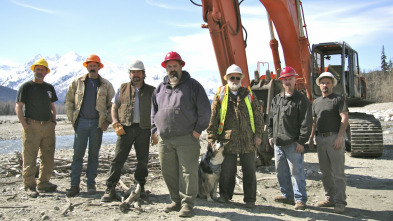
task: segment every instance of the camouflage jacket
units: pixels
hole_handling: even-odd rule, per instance
[[[229,92],[227,112],[222,134],[218,135],[218,128],[220,120],[220,114],[221,102],[219,97],[215,96],[211,107],[212,113],[210,122],[207,130],[209,142],[222,141],[225,146],[224,153],[235,154],[242,154],[256,151],[256,147],[254,143],[254,136],[258,137],[262,139],[263,129],[263,116],[259,102],[255,95],[251,104],[253,112],[255,129],[255,135],[253,134],[250,122],[249,113],[244,99],[248,96],[249,92],[246,88],[240,87],[236,96]]]

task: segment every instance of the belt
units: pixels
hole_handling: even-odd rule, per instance
[[[326,137],[337,134],[337,132],[326,132],[324,133],[316,132],[316,135],[319,136]]]
[[[29,118],[26,118],[26,121],[29,122],[38,123],[42,125],[46,124],[47,123],[52,122],[52,120],[44,121],[40,121]]]

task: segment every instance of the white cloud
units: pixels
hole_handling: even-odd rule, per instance
[[[42,8],[38,7],[37,7],[23,3],[20,2],[15,0],[11,0],[11,2],[22,7],[34,9],[34,10],[50,14],[56,14],[56,12],[52,10]]]

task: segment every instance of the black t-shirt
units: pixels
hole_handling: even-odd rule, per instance
[[[338,132],[340,127],[341,121],[340,113],[345,112],[343,111],[348,111],[348,105],[346,100],[341,96],[333,93],[325,97],[320,97],[315,100],[314,101],[312,106],[313,116],[317,118],[316,121],[316,131],[321,133],[334,132]]]
[[[24,103],[25,107],[25,111],[24,116],[38,121],[47,121],[52,118],[52,114],[51,109],[52,111],[51,103],[52,103],[58,100],[54,87],[50,84],[44,82],[41,84],[31,81],[26,82],[19,88],[16,100],[16,102],[20,102]]]

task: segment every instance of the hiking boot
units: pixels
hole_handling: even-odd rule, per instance
[[[305,210],[306,208],[306,204],[300,201],[297,201],[295,206],[294,209],[297,210]]]
[[[192,217],[194,214],[193,210],[190,206],[186,205],[185,205],[183,206],[182,206],[179,213],[179,217]]]
[[[339,214],[344,213],[345,209],[345,205],[343,204],[336,204],[334,207],[334,212],[337,213],[341,213]]]
[[[171,204],[167,205],[164,209],[165,212],[168,213],[174,211],[180,211],[181,207],[181,204],[180,203],[172,202]]]
[[[32,198],[36,198],[40,195],[39,194],[36,189],[35,187],[25,187],[25,189],[26,195]]]
[[[256,208],[255,207],[255,202],[246,202],[246,207],[250,209]]]
[[[228,203],[229,201],[224,195],[220,195],[220,196],[217,200],[218,202],[223,203]]]
[[[95,184],[88,184],[87,187],[87,191],[88,195],[92,195],[96,194],[96,188]]]
[[[277,196],[279,197],[275,197],[274,200],[276,202],[287,204],[293,205],[295,204],[294,200],[288,199],[283,196]]]
[[[321,201],[316,204],[317,207],[334,207],[335,205],[336,204],[328,200],[323,200],[325,201]]]
[[[39,192],[52,192],[56,191],[57,187],[58,186],[52,183],[48,182],[47,183],[39,185],[38,186],[37,188]]]
[[[101,202],[110,202],[116,200],[116,193],[115,186],[111,187],[106,189],[104,194],[101,199]]]
[[[74,197],[79,194],[80,190],[79,186],[72,186],[70,187],[72,188],[68,189],[67,190],[66,196],[69,197]]]

